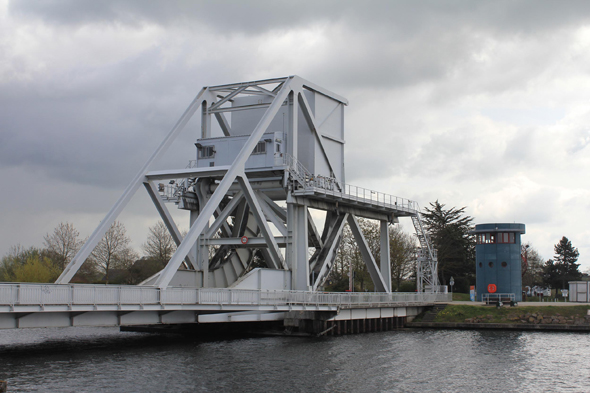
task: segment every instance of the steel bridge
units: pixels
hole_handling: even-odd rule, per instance
[[[344,108],[348,103],[347,99],[297,76],[204,87],[59,277],[53,285],[0,284],[0,328],[49,325],[167,323],[248,320],[287,320],[289,312],[310,310],[336,312],[365,308],[398,310],[430,304],[436,300],[448,300],[438,285],[436,251],[430,243],[420,216],[420,208],[415,201],[348,184],[345,179],[344,150]],[[69,283],[134,195],[143,185],[177,246],[176,251],[162,270],[136,287],[118,286],[74,285]],[[389,247],[389,228],[401,217],[411,217],[420,244],[417,263],[417,294],[392,294]],[[349,226],[377,292],[372,294],[325,294],[322,290],[333,268],[345,225]],[[199,112],[200,128],[195,138],[196,158],[180,169],[163,170],[151,168]],[[379,250],[372,252],[359,225],[358,217],[379,221]],[[183,237],[168,208],[170,203],[188,215],[190,230]]]

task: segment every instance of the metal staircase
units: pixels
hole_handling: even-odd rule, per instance
[[[417,291],[420,292],[439,292],[438,275],[438,267],[437,254],[426,232],[422,222],[420,213],[418,211],[417,214],[411,217],[420,245],[420,249],[418,250],[417,267]]]

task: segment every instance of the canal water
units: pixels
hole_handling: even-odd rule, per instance
[[[50,329],[0,330],[0,380],[8,380],[9,392],[533,392],[590,392],[590,336],[581,333],[433,330],[406,330],[322,338],[273,337],[209,340],[183,337],[119,332],[117,328],[68,328]]]

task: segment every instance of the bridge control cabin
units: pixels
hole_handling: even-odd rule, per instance
[[[344,106],[348,103],[346,99],[318,87],[314,88],[307,86],[296,99],[292,97],[279,107],[246,163],[246,169],[259,168],[271,169],[286,162],[286,156],[294,158],[311,173],[337,179],[345,183],[344,170]],[[197,141],[197,166],[230,165],[243,145],[256,128],[274,98],[272,95],[261,95],[261,91],[250,88],[242,90],[240,96],[213,105],[204,116],[216,116],[223,136],[212,135],[212,121],[208,120],[203,123],[201,137]]]
[[[217,165],[231,165],[234,159],[241,149],[247,140],[249,136],[245,136],[225,137],[198,139],[196,144],[197,152],[196,167],[200,168],[205,167],[213,167]],[[285,155],[284,151],[285,139],[285,135],[282,131],[281,132],[265,133],[254,149],[250,157],[246,162],[245,167],[247,171],[258,170],[258,171],[284,169],[285,163]]]

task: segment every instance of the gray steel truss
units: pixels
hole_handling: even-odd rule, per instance
[[[176,251],[164,269],[142,285],[163,289],[180,285],[201,288],[239,288],[246,275],[255,267],[285,272],[290,281],[285,289],[299,291],[315,291],[322,288],[332,268],[345,224],[349,225],[377,291],[389,293],[392,289],[389,263],[377,263],[369,248],[358,223],[358,216],[380,221],[380,261],[389,261],[388,224],[404,216],[412,217],[423,250],[427,250],[427,262],[419,267],[419,289],[437,286],[435,252],[429,244],[420,220],[417,204],[409,200],[350,185],[344,182],[343,139],[343,107],[348,104],[346,99],[297,76],[207,87],[202,89],[164,140],[130,183],[121,196],[57,280],[57,284],[68,284],[138,189],[144,185],[156,209],[177,245]],[[201,114],[201,129],[197,144],[198,158],[186,168],[174,170],[151,170],[151,165],[163,155],[197,112]],[[166,205],[171,202],[190,213],[190,228],[183,238]],[[252,165],[254,151],[265,152],[268,144],[275,157],[263,167]],[[213,141],[240,146],[231,156],[214,146],[204,146]],[[318,230],[310,209],[325,211],[322,232]],[[190,283],[178,284],[179,269],[192,274]],[[212,137],[212,119],[216,120],[223,137]],[[314,164],[316,168],[306,169],[301,160]],[[175,187],[165,186],[158,181],[169,181]],[[276,130],[279,124],[283,129],[280,134]]]

